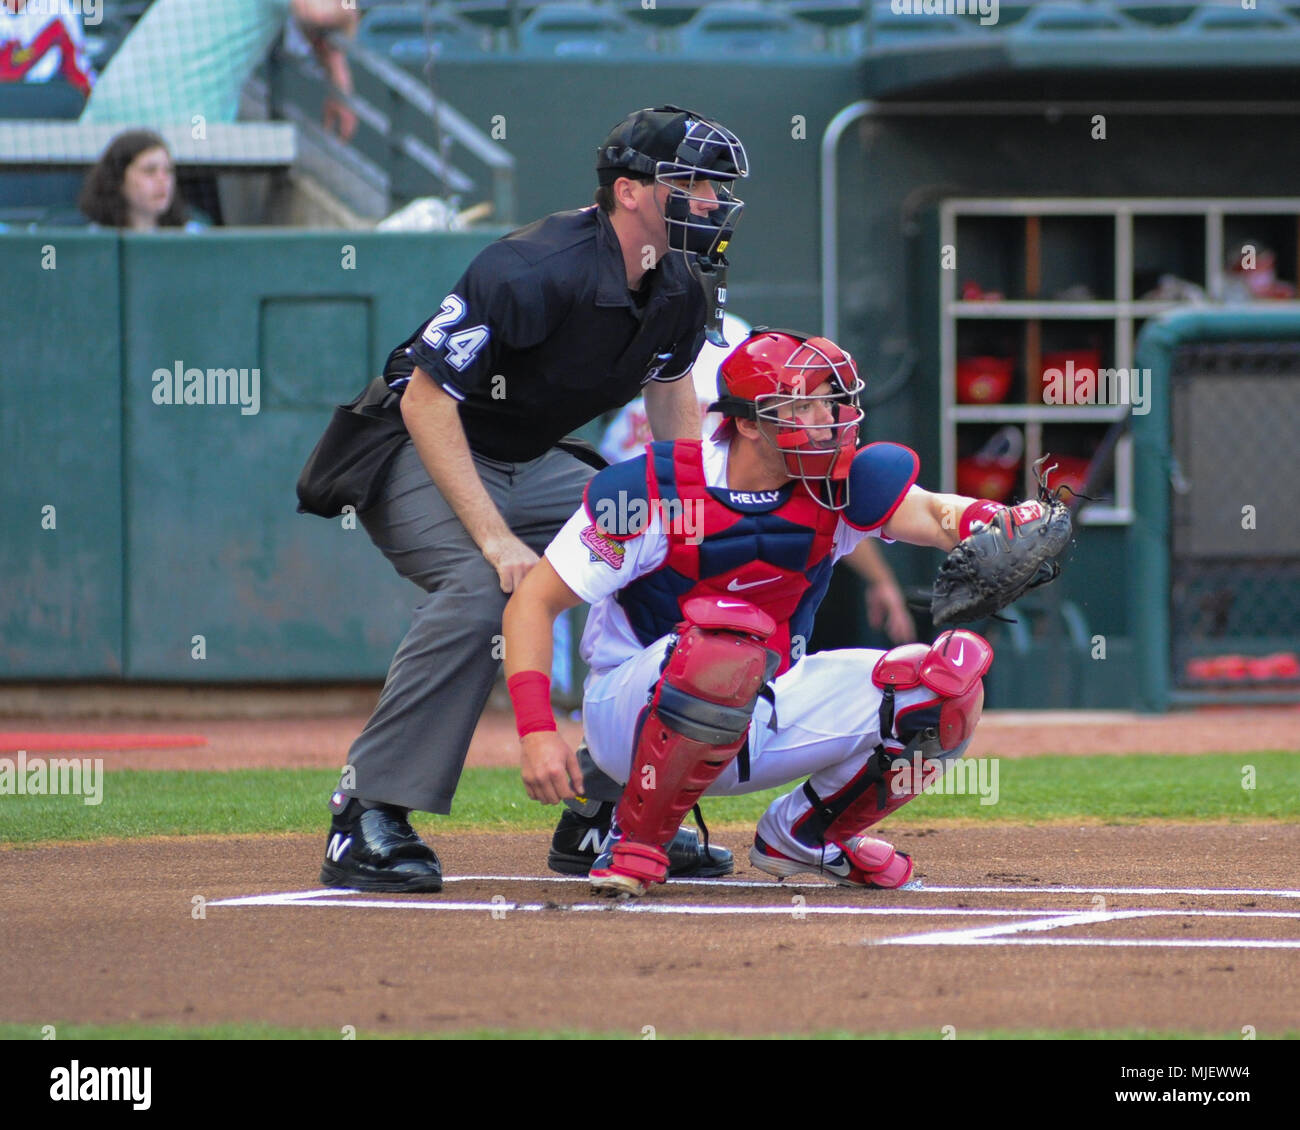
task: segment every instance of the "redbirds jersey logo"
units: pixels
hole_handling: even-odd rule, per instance
[[[621,569],[625,554],[624,546],[607,538],[593,525],[588,525],[581,531],[580,540],[591,552],[591,561],[601,560],[615,571]]]

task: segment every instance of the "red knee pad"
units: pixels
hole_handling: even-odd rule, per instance
[[[947,753],[972,736],[982,710],[982,677],[990,667],[993,656],[991,645],[976,633],[963,629],[956,629],[943,635],[931,645],[916,643],[892,649],[879,659],[872,673],[873,684],[885,691],[888,701],[896,692],[924,686],[935,694],[939,710],[934,722],[941,749]],[[893,738],[894,719],[889,708],[888,726],[882,726],[881,741]]]

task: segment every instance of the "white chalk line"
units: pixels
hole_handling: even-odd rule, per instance
[[[963,944],[1017,933],[1046,931],[1066,926],[1087,925],[1117,920],[1154,916],[1167,912],[1139,909],[1138,910],[1088,911],[1045,917],[1041,916],[1028,921],[1005,923],[986,927],[953,929],[910,935],[890,940],[901,944]]]
[[[1300,890],[1251,888],[1196,888],[1037,886],[927,886],[902,892],[909,895],[966,894],[998,893],[1003,894],[1079,894],[1168,896],[1173,895],[1190,895],[1206,897],[1259,897],[1300,898]],[[791,890],[819,890],[831,892],[844,889],[825,881],[806,882],[711,879],[672,879],[668,889],[680,886],[737,889],[760,889],[775,892]],[[226,906],[287,904],[343,896],[360,897],[363,893],[344,888],[315,888],[303,891],[273,893],[211,900],[208,905]],[[444,885],[459,882],[538,883],[586,884],[587,877],[568,876],[466,875],[443,878]],[[877,891],[873,897],[896,897]],[[1218,912],[1184,910],[1183,913],[1214,913]],[[1027,913],[1048,913],[1048,908]],[[1061,913],[1070,912],[1068,908],[1060,908]],[[400,902],[405,907],[414,903]]]
[[[1228,888],[1104,887],[1060,886],[927,886],[917,893],[1062,893],[1148,895],[1247,896],[1290,898],[1300,898],[1300,890],[1286,889]]]
[[[1018,945],[1120,947],[1281,949],[1300,949],[1300,940],[1252,939],[1108,939],[1012,937],[978,938],[950,938],[945,940],[940,936],[932,936],[927,940],[916,936],[899,938],[874,939],[868,944],[879,945],[962,945],[977,946]]]
[[[391,908],[442,911],[469,911],[489,913],[559,911],[589,912],[614,910],[631,913],[698,915],[768,915],[798,917],[809,915],[836,916],[1005,917],[1011,916],[1037,918],[1054,912],[1038,909],[885,907],[845,905],[812,906],[783,904],[762,906],[711,906],[695,904],[608,900],[595,903],[558,904],[554,903],[525,903],[510,901],[402,900],[369,897],[362,892],[340,890],[282,895],[255,896],[209,901],[207,906],[335,906],[359,908]],[[1074,912],[1062,910],[1054,913],[1071,916]]]
[[[870,940],[872,945],[1031,945],[1190,948],[1300,949],[1300,939],[1158,939],[1026,937],[1068,927],[1142,918],[1191,917],[1300,919],[1300,912],[1250,909],[1148,908],[1076,911],[1063,908],[999,908],[831,905],[705,905],[650,901],[607,901],[564,905],[507,901],[496,895],[496,901],[471,901],[374,898],[356,890],[319,888],[307,891],[285,892],[212,900],[211,906],[310,906],[467,912],[502,917],[509,913],[537,913],[550,911],[635,913],[684,916],[851,917],[993,917],[1014,920],[981,927],[965,927]],[[1231,896],[1294,896],[1300,892],[1257,889],[1182,888],[952,887],[927,889],[909,893],[1121,894]],[[687,880],[692,885],[762,888],[775,892],[792,888],[836,889],[825,883],[798,884],[725,880]],[[450,877],[446,882],[586,882],[583,877],[487,876]]]
[[[1115,887],[1054,886],[932,886],[927,884],[906,894],[1025,893],[1236,896],[1269,896],[1287,898],[1300,898],[1300,889]],[[668,887],[684,886],[773,889],[834,889],[835,885],[828,881],[750,880],[673,878]],[[587,883],[587,877],[558,875],[543,876],[473,875],[444,877],[443,883],[496,881],[507,882],[562,883]]]
[[[1173,946],[1189,948],[1300,948],[1300,939],[1050,939],[1011,937],[1017,934],[1048,931],[1070,926],[1091,925],[1113,921],[1162,917],[1279,918],[1291,919],[1300,918],[1299,912],[1243,910],[1204,910],[1177,908],[1142,909],[1083,912],[978,928],[961,928],[870,940],[873,945],[990,945],[1001,944],[1120,945]]]
[[[397,908],[425,910],[507,912],[619,910],[629,912],[694,915],[804,915],[1025,918],[1030,922],[939,932],[944,936],[960,934],[973,937],[1139,917],[1210,917],[1300,919],[1300,911],[1218,910],[1175,908],[1145,908],[1104,911],[1080,911],[1040,908],[905,907],[838,905],[709,905],[607,900],[589,904],[523,903],[500,898],[496,901],[420,900],[375,899],[361,892],[342,889],[242,897],[209,901],[208,906],[339,906],[369,908]]]
[[[335,896],[342,892],[332,889],[318,889],[309,891],[287,892],[235,897],[206,901],[209,906],[273,905],[288,904]]]

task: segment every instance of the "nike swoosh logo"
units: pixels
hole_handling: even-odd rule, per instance
[[[719,600],[717,603],[718,607],[731,608],[742,608],[749,607],[744,603],[736,603]]]
[[[770,577],[758,581],[742,584],[738,582],[738,579],[733,579],[727,586],[728,591],[736,592],[773,582],[780,579],[779,577]]]
[[[851,873],[852,865],[846,854],[841,853],[837,859],[833,861],[827,861],[823,863],[822,870],[840,877],[847,877]]]
[[[953,666],[958,667],[962,667],[964,660],[964,640],[960,643],[958,655],[952,661]]]

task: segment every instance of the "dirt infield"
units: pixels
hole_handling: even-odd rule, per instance
[[[595,902],[582,881],[564,882],[542,870],[546,835],[455,835],[437,843],[450,877],[443,894],[386,898],[325,891],[316,885],[322,837],[201,837],[0,849],[0,940],[12,973],[0,982],[0,1018],[27,1023],[151,1021],[187,1024],[252,1021],[377,1032],[560,1028],[668,1035],[688,1032],[773,1033],[1010,1028],[1139,1028],[1231,1032],[1252,1024],[1261,1036],[1295,1027],[1300,1003],[1300,833],[1287,825],[899,829],[895,843],[916,856],[926,891],[854,892],[817,883],[780,885],[741,862],[731,883],[671,884],[627,906]],[[731,827],[716,837],[738,849],[746,832]],[[203,918],[194,918],[194,895],[207,899]]]
[[[980,724],[968,756],[1022,757],[1040,754],[1189,753],[1300,749],[1300,706],[1217,708],[1152,716],[1115,712],[987,712]],[[118,749],[108,740],[103,754],[107,768],[171,769],[298,768],[340,768],[368,715],[359,713],[321,718],[258,718],[235,720],[157,720],[144,715],[77,722],[76,730],[101,730],[107,737],[125,731],[143,734],[198,734],[207,739],[203,747],[171,749]],[[501,709],[486,712],[471,744],[467,763],[472,766],[517,766],[519,753],[512,715]],[[22,715],[0,719],[0,748],[20,748],[12,742],[5,746],[3,735],[68,730],[68,721]],[[580,723],[562,719],[561,730],[571,742],[581,737]]]

